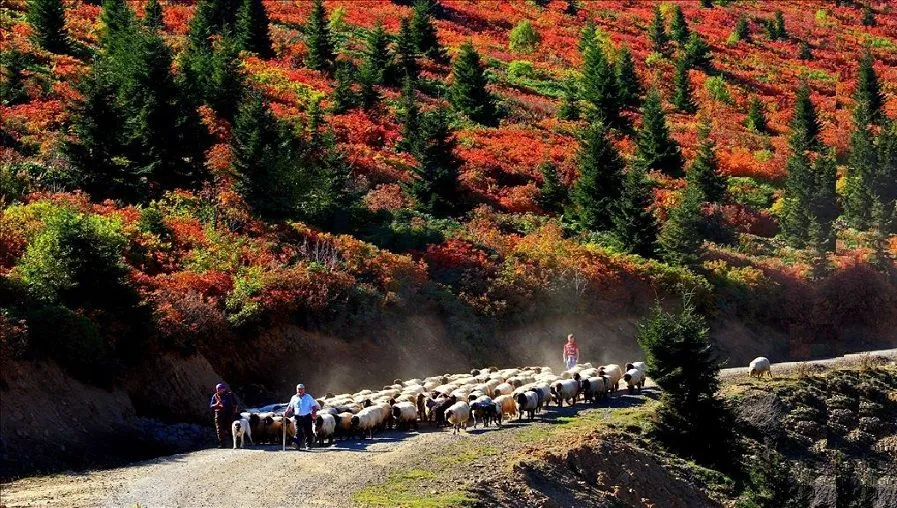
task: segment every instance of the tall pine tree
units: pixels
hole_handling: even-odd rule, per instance
[[[696,156],[687,174],[688,184],[693,186],[703,194],[703,201],[713,203],[720,202],[723,198],[727,189],[726,177],[719,173],[714,143],[709,136],[709,125],[705,125],[700,128],[699,143]]]
[[[558,118],[562,120],[576,120],[580,118],[579,96],[578,81],[571,77],[565,80],[561,105],[559,107],[557,113]]]
[[[269,30],[269,19],[262,0],[242,0],[236,19],[236,35],[241,49],[257,54],[260,58],[269,58],[274,56]]]
[[[766,133],[768,129],[763,104],[757,96],[753,96],[751,100],[749,107],[747,118],[745,124],[747,128],[755,132],[762,134]]]
[[[451,103],[456,110],[465,114],[472,120],[482,124],[491,125],[496,122],[495,98],[486,89],[487,79],[479,55],[468,41],[460,47],[452,68],[452,82],[449,91],[449,98]]]
[[[374,27],[368,34],[366,38],[366,44],[364,55],[363,66],[369,68],[374,83],[381,84],[392,82],[394,74],[393,69],[393,57],[389,47],[389,37],[383,27],[382,23],[377,22]]]
[[[711,50],[709,46],[703,38],[696,32],[692,32],[689,36],[684,48],[684,57],[687,61],[689,66],[695,68],[709,70],[713,67]]]
[[[615,73],[616,71],[617,96],[620,106],[637,107],[640,103],[640,95],[642,91],[641,85],[635,70],[635,64],[631,52],[628,47],[624,45],[620,50],[617,56]]]
[[[226,35],[215,42],[211,63],[211,74],[209,78],[209,89],[210,93],[207,99],[207,104],[214,108],[216,112],[224,118],[232,120],[237,111],[244,92],[244,77],[239,56],[239,50],[240,43],[233,37]]]
[[[694,100],[691,83],[688,72],[689,68],[687,59],[683,56],[677,59],[675,66],[676,71],[675,76],[675,90],[672,102],[677,109],[685,113],[694,113],[697,109],[697,105]]]
[[[845,215],[850,225],[858,229],[867,229],[871,224],[871,207],[875,199],[875,174],[878,168],[877,151],[874,144],[874,136],[869,126],[870,115],[868,109],[868,102],[862,101],[857,103],[854,112],[854,130],[851,135],[850,142],[850,153],[848,163],[848,171],[845,183]]]
[[[418,0],[414,6],[410,26],[415,48],[417,53],[428,57],[438,62],[442,62],[446,60],[446,56],[438,41],[437,30],[432,18],[433,14],[433,5],[428,0]]]
[[[656,5],[653,12],[653,17],[648,29],[648,33],[651,43],[651,47],[654,52],[661,54],[666,54],[669,49],[669,36],[666,31],[663,17],[659,5]]]
[[[32,29],[32,37],[35,43],[42,48],[53,53],[64,53],[70,50],[71,42],[65,26],[65,8],[62,0],[28,0],[26,18]]]
[[[617,82],[614,68],[607,59],[602,49],[596,44],[592,44],[585,51],[582,75],[582,96],[592,107],[589,113],[609,125],[616,125],[619,120],[619,103],[617,95]]]
[[[632,165],[627,171],[623,181],[621,192],[616,204],[612,218],[616,235],[627,250],[632,253],[648,258],[656,256],[658,227],[656,219],[649,209],[653,202],[653,198],[650,185],[642,168],[637,165]]]
[[[158,31],[164,28],[163,10],[161,5],[158,0],[149,0],[144,7],[143,25],[152,30]]]
[[[872,54],[867,50],[860,60],[857,78],[857,85],[854,97],[855,101],[865,103],[869,116],[869,120],[877,123],[884,118],[882,110],[885,101],[877,75],[873,65],[874,61]]]
[[[410,19],[404,16],[401,21],[399,34],[396,40],[396,51],[399,60],[400,72],[414,80],[418,78],[419,68],[417,61],[417,51],[411,26]]]
[[[699,261],[702,251],[703,237],[702,232],[704,228],[705,218],[701,209],[704,197],[702,191],[690,182],[682,193],[681,201],[672,211],[668,219],[661,228],[658,238],[662,259],[671,264],[680,265],[694,265]]]
[[[540,164],[538,168],[542,179],[542,183],[539,190],[538,203],[541,208],[546,212],[551,213],[557,213],[562,210],[568,198],[568,191],[561,181],[556,165],[547,161]]]
[[[397,142],[396,147],[399,151],[403,151],[407,152],[412,151],[415,145],[417,136],[420,136],[421,122],[421,114],[416,95],[416,91],[414,86],[414,82],[411,77],[406,75],[404,81],[401,100],[402,102],[402,109],[400,113],[401,124],[401,139]]]
[[[672,9],[672,17],[670,23],[670,36],[681,45],[684,45],[687,41],[690,35],[690,31],[682,10],[679,5],[674,5]]]
[[[460,164],[454,155],[455,139],[450,127],[447,112],[442,108],[427,112],[423,117],[421,134],[415,142],[412,152],[418,163],[412,170],[415,179],[407,186],[407,190],[414,198],[418,209],[438,217],[451,216],[458,208],[458,171]]]
[[[320,70],[328,70],[332,65],[335,57],[334,52],[334,47],[330,30],[328,26],[328,18],[322,0],[314,0],[313,6],[304,30],[305,34],[305,39],[308,50],[305,60],[306,65],[311,69]]]
[[[582,131],[579,150],[577,156],[580,174],[573,187],[570,195],[574,214],[581,228],[590,231],[610,230],[614,227],[613,220],[617,200],[622,188],[623,178],[623,162],[612,141],[608,138],[606,129],[600,121],[596,121]]]
[[[781,225],[785,237],[793,247],[802,248],[815,240],[823,239],[822,245],[829,249],[834,248],[831,230],[832,223],[838,214],[835,185],[837,177],[834,158],[827,154],[819,155],[813,163],[807,136],[799,132],[793,132],[790,142],[792,152],[787,164],[788,172],[785,183],[785,192],[783,196],[782,216]],[[818,232],[809,231],[811,223],[818,228]]]
[[[796,135],[803,136],[803,139],[796,140],[798,145],[810,150],[816,150],[821,146],[818,137],[821,128],[814,105],[810,97],[811,91],[807,83],[802,81],[797,90],[794,111],[794,115],[791,124],[792,132]]]
[[[642,125],[637,136],[636,161],[646,170],[657,169],[672,177],[682,176],[684,161],[678,143],[671,138],[666,122],[666,118],[662,108],[662,101],[658,91],[654,89],[648,93],[642,108]]]

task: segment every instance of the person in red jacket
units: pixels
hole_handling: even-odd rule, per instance
[[[578,344],[577,345],[573,334],[568,334],[567,341],[563,348],[563,361],[566,369],[569,369],[573,367],[578,363],[580,350]]]

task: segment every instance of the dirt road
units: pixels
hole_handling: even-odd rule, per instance
[[[506,425],[502,430],[480,429],[455,436],[445,430],[423,429],[420,433],[383,432],[373,440],[337,442],[335,447],[302,452],[289,449],[282,453],[280,446],[264,445],[239,450],[212,449],[160,458],[120,468],[25,479],[0,485],[0,506],[246,506],[262,504],[270,506],[318,506],[351,505],[353,493],[366,486],[384,482],[392,472],[425,463],[460,440],[475,439],[502,449],[512,446],[509,434],[536,425],[549,425],[558,416],[571,416],[584,411],[605,411],[640,403],[641,397],[630,396],[621,391],[611,401],[609,408],[591,409],[581,404],[574,408],[551,408],[539,422]],[[810,363],[822,366],[863,361],[863,355],[849,355]],[[795,368],[800,362],[773,364],[773,373],[784,373]],[[731,368],[720,373],[725,378],[747,375],[747,368]],[[870,354],[897,360],[897,350],[871,352]]]

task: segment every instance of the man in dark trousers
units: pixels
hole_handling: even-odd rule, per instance
[[[309,394],[305,392],[305,388],[304,384],[298,384],[296,388],[296,394],[291,398],[283,416],[287,417],[294,416],[296,423],[296,428],[295,445],[296,449],[302,449],[303,443],[306,450],[312,447],[314,440],[313,427],[313,423],[316,419],[316,414],[319,407],[316,400]]]
[[[210,409],[214,410],[214,419],[219,448],[225,448],[227,443],[230,441],[231,425],[236,416],[237,406],[236,397],[227,387],[223,382],[216,385],[216,392],[212,397],[210,403]]]

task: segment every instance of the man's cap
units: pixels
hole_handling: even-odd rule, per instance
[[[223,383],[218,383],[216,386],[216,391],[222,389],[226,389],[226,385]]]
[[[297,391],[299,389],[305,389],[305,385],[300,383],[296,387]]]

